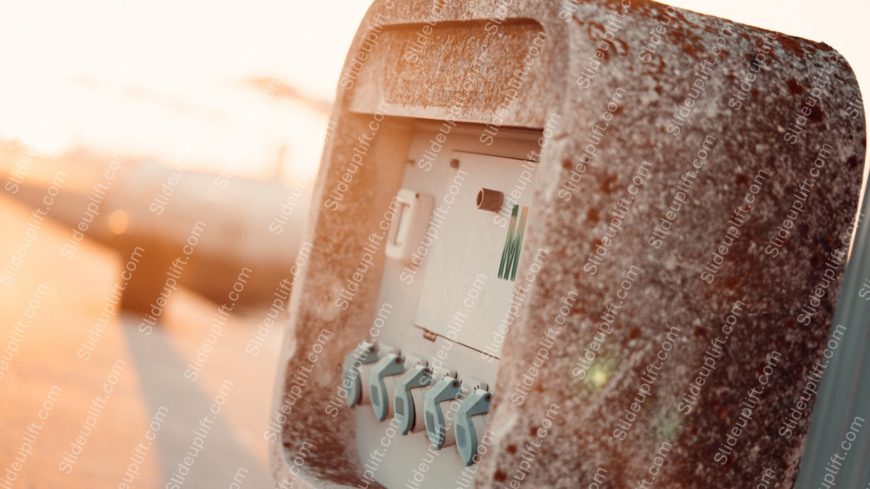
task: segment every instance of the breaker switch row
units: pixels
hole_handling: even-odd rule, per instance
[[[409,435],[425,430],[429,443],[439,450],[455,444],[461,459],[466,466],[473,464],[485,426],[485,416],[491,409],[491,392],[486,384],[468,381],[466,387],[456,371],[435,373],[426,360],[410,361],[398,349],[383,353],[376,342],[363,341],[346,357],[343,366],[343,386],[349,408],[370,403],[376,420],[384,421],[391,416],[396,420],[402,435]],[[455,411],[455,417],[447,416],[447,411]],[[451,407],[448,403],[458,403],[458,407]]]

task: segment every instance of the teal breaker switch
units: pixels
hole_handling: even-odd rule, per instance
[[[389,412],[389,393],[385,379],[386,377],[399,375],[405,372],[404,359],[401,352],[392,352],[382,357],[372,370],[369,379],[369,385],[371,397],[371,403],[375,416],[378,421],[383,421],[387,416]]]
[[[467,466],[474,464],[474,457],[477,453],[481,428],[483,424],[483,415],[489,413],[491,406],[491,395],[486,384],[480,384],[474,388],[470,394],[462,401],[458,409],[455,427],[455,436],[458,449],[463,463]]]
[[[394,403],[394,417],[398,421],[401,434],[406,435],[414,429],[417,414],[412,390],[432,386],[432,370],[426,361],[419,361],[407,375],[403,377],[397,385],[395,390]]]
[[[349,407],[353,407],[361,403],[363,394],[360,376],[360,366],[371,364],[377,361],[379,357],[377,344],[369,341],[363,341],[350,353],[346,356],[343,365],[342,387],[345,393],[345,402]]]
[[[451,372],[447,374],[432,387],[430,391],[425,394],[424,401],[424,421],[428,437],[431,444],[439,450],[444,447],[447,436],[447,431],[446,420],[441,405],[443,402],[450,401],[459,397],[461,390],[461,382],[458,380],[455,372]]]

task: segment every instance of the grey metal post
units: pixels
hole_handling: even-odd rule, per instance
[[[847,328],[839,347],[825,372],[812,415],[808,439],[801,464],[796,489],[835,488],[864,489],[870,486],[870,403],[870,310],[870,295],[865,299],[859,295],[864,280],[870,278],[870,227],[865,217],[858,226],[832,328],[839,324]],[[870,199],[865,195],[861,210],[862,216],[867,216],[870,211]],[[855,441],[849,441],[856,432]],[[832,476],[835,485],[829,485]]]

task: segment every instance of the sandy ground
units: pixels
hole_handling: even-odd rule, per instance
[[[251,356],[244,349],[266,311],[251,311],[233,316],[223,328],[195,383],[183,375],[208,337],[217,306],[179,288],[164,313],[163,325],[148,336],[137,331],[137,318],[114,315],[101,333],[89,360],[77,355],[96,324],[122,268],[122,257],[85,243],[71,261],[60,256],[59,249],[71,232],[46,220],[36,231],[36,236],[10,282],[0,284],[0,488],[113,488],[117,487],[252,488],[269,487],[266,432],[281,332],[272,329],[261,354]],[[9,257],[26,242],[24,234],[32,220],[30,210],[0,196],[0,268],[9,263]],[[148,431],[153,419],[160,418],[159,429]],[[176,473],[175,486],[168,481]]]

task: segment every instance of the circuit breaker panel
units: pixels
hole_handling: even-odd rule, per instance
[[[343,366],[343,386],[349,408],[354,410],[358,455],[363,466],[374,473],[376,480],[387,487],[445,487],[455,481],[464,467],[473,466],[488,429],[487,418],[498,390],[495,384],[502,342],[510,320],[508,316],[529,212],[537,154],[537,136],[532,132],[509,133],[502,144],[487,146],[480,142],[480,128],[453,128],[448,139],[433,125],[416,125],[401,186],[392,203],[385,249],[385,262],[376,316],[368,338],[360,338],[359,347],[347,354]],[[419,477],[421,463],[426,465],[427,477]]]

